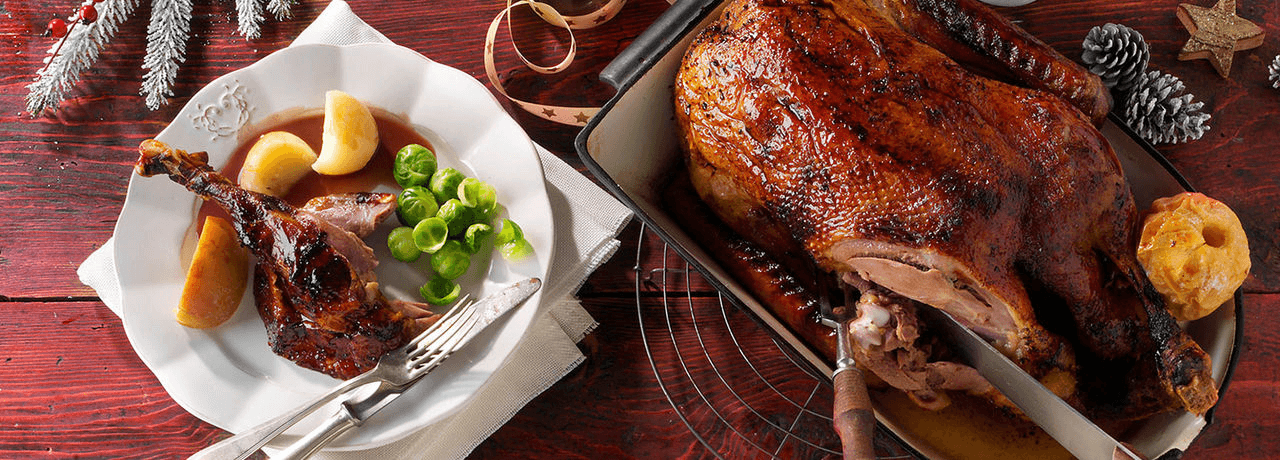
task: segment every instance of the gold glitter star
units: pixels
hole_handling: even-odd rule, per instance
[[[1187,4],[1180,4],[1175,15],[1192,35],[1178,56],[1178,60],[1207,59],[1222,77],[1228,77],[1235,52],[1256,48],[1262,44],[1264,36],[1262,29],[1255,24],[1236,15],[1236,0],[1220,0],[1211,8]]]

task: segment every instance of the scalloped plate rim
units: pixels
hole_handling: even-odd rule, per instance
[[[459,70],[435,62],[410,49],[391,44],[326,45],[312,44],[283,48],[246,67],[219,77],[198,91],[156,139],[182,146],[207,136],[211,163],[221,166],[240,139],[180,123],[186,117],[211,110],[222,116],[237,109],[236,92],[247,87],[248,98],[262,103],[268,113],[257,113],[258,105],[248,105],[248,118],[231,129],[232,133],[283,110],[323,106],[323,91],[315,91],[315,103],[295,104],[300,95],[253,94],[258,85],[281,84],[266,82],[293,64],[305,63],[322,82],[290,79],[283,91],[308,92],[305,86],[332,83],[327,89],[342,89],[371,104],[395,114],[407,114],[410,123],[436,145],[444,165],[452,154],[457,164],[498,185],[501,200],[512,218],[520,223],[535,250],[531,261],[509,264],[494,256],[486,274],[469,276],[481,296],[526,276],[545,277],[552,253],[555,232],[540,161],[533,143],[482,84]],[[131,345],[176,402],[193,415],[228,431],[240,432],[311,398],[339,381],[301,368],[282,359],[263,368],[265,372],[280,371],[282,375],[237,373],[224,368],[236,363],[223,348],[256,326],[265,350],[265,333],[248,294],[233,322],[231,335],[184,329],[170,315],[157,319],[158,298],[173,299],[182,286],[173,287],[173,280],[154,280],[146,277],[181,271],[176,252],[145,250],[180,243],[172,225],[174,211],[185,217],[181,222],[184,235],[198,207],[195,195],[163,178],[142,178],[133,172],[115,233],[115,256],[123,303],[122,320]],[[542,299],[539,293],[489,329],[402,397],[417,400],[414,404],[396,403],[328,448],[335,450],[361,450],[393,442],[458,411],[490,379],[530,326]],[[458,122],[447,120],[440,126],[417,118],[421,110],[440,109],[437,99],[460,99],[466,111]],[[343,63],[371,63],[423,72],[375,80],[366,78],[370,69]],[[394,88],[406,86],[418,90],[414,98],[383,99],[397,94]],[[315,424],[314,420],[286,433],[285,442]],[[502,152],[479,153],[473,150],[503,146]],[[335,72],[315,72],[316,65],[330,65]],[[158,350],[157,343],[175,345],[177,350]],[[152,235],[152,228],[167,225],[162,235]],[[380,257],[382,268],[397,261]],[[366,239],[377,250],[379,245],[371,237]],[[425,117],[434,120],[439,113],[427,113]],[[501,187],[508,182],[520,188]]]

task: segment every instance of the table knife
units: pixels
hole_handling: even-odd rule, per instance
[[[975,333],[955,320],[950,314],[935,308],[925,307],[919,309],[920,315],[938,333],[941,338],[954,346],[955,352],[1005,395],[1034,422],[1078,459],[1085,460],[1141,460],[1145,458],[1119,442],[1049,390]]]

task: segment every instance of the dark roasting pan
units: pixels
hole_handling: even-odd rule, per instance
[[[671,90],[678,63],[693,37],[720,13],[721,0],[679,0],[601,72],[601,78],[619,91],[576,137],[575,148],[591,172],[615,195],[635,211],[642,221],[703,274],[721,293],[784,343],[788,344],[816,370],[829,374],[832,365],[778,320],[687,234],[667,210],[660,190],[673,170],[683,167],[676,137]],[[1139,209],[1146,207],[1156,198],[1194,189],[1153,147],[1141,140],[1114,118],[1101,130],[1111,142],[1124,167]],[[1213,358],[1213,377],[1219,381],[1220,395],[1225,392],[1242,340],[1242,294],[1237,290],[1232,303],[1205,318],[1187,325],[1187,330]],[[1202,418],[1184,414],[1168,414],[1149,419],[1120,436],[1150,458],[1184,450],[1212,419],[1212,411]],[[878,414],[879,422],[916,451],[929,458],[947,458],[940,449],[896,421]]]

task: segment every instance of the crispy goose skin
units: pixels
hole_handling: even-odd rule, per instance
[[[1044,75],[1023,74],[1051,93],[978,76],[945,55],[956,47],[932,44],[956,39],[926,32],[956,29],[928,11],[939,2],[840,0],[832,3],[784,0],[737,0],[690,45],[674,85],[676,112],[692,182],[702,199],[731,227],[775,254],[804,254],[823,271],[878,285],[911,299],[949,311],[1059,393],[1072,393],[1077,365],[1069,340],[1078,342],[1091,367],[1134,370],[1123,394],[1147,393],[1116,416],[1139,416],[1180,407],[1201,414],[1217,400],[1207,355],[1171,319],[1132,255],[1137,214],[1117,158],[1092,123],[1108,98],[1085,77],[1073,82],[1061,77],[1085,72],[1061,67]],[[970,40],[967,46],[1001,65],[1000,56],[1058,56],[1038,42],[1017,39],[1019,31],[978,6],[950,3],[970,13],[971,27],[1009,38],[1001,41]],[[1015,73],[1016,59],[989,74]],[[1033,309],[1031,297],[1051,299]]]
[[[1111,109],[1112,99],[1100,78],[1053,50],[1038,39],[1012,24],[1008,19],[996,12],[979,4],[978,0],[867,0],[867,6],[904,31],[972,70],[976,69],[1024,86],[1051,93],[1068,100],[1099,126]],[[834,4],[838,9],[849,3],[839,2]]]
[[[274,352],[305,367],[345,380],[373,367],[380,356],[401,345],[435,317],[430,311],[399,303],[390,302],[381,294],[373,269],[378,265],[372,251],[354,234],[306,210],[299,210],[276,198],[244,190],[211,168],[203,153],[188,153],[153,140],[142,142],[136,171],[143,176],[163,174],[205,199],[222,206],[232,218],[242,243],[258,258],[254,285],[255,299]],[[385,207],[388,197],[372,195],[335,198],[329,202],[358,202]],[[359,229],[366,225],[348,222]]]

